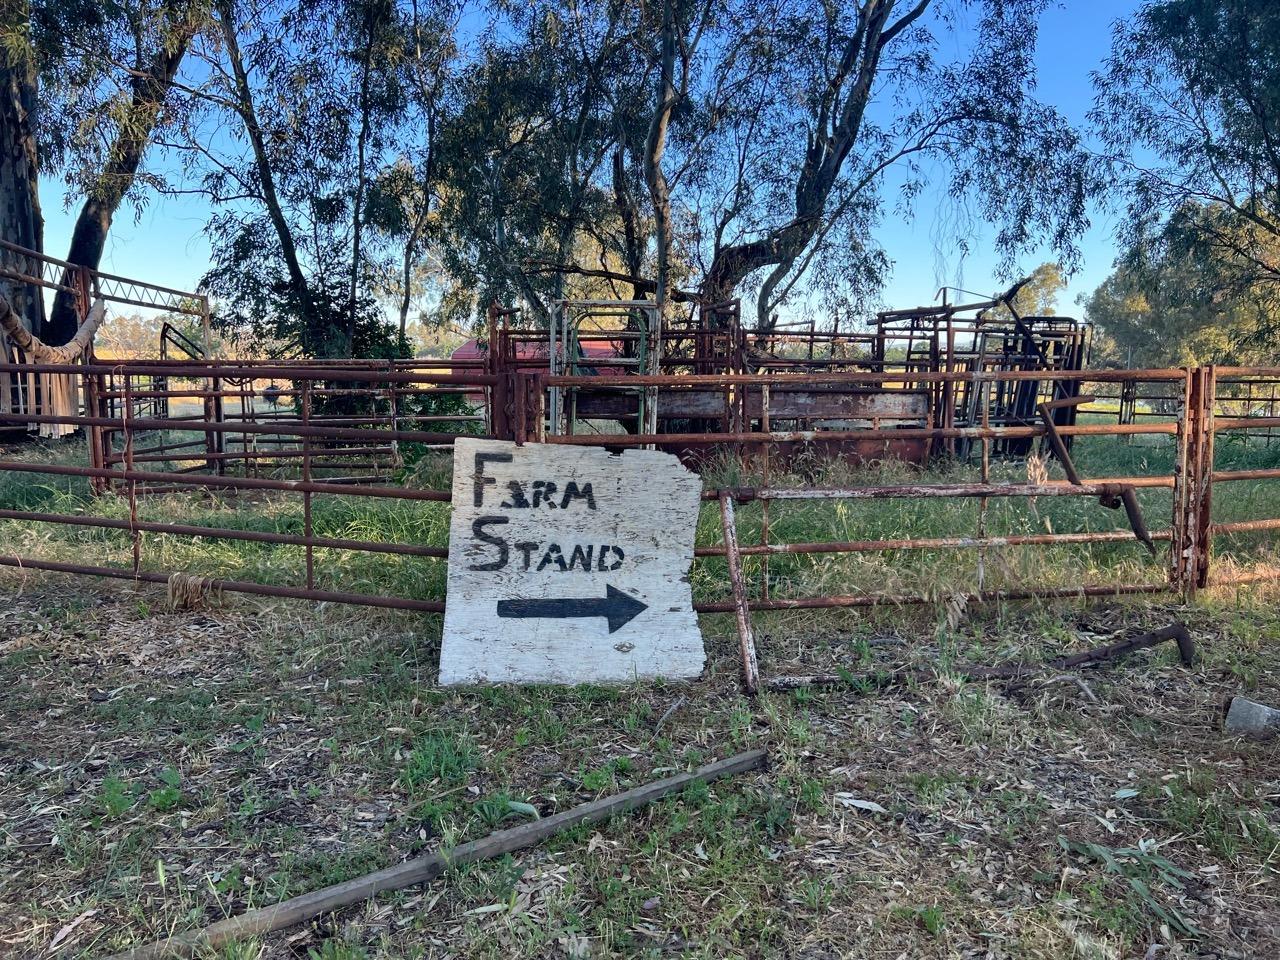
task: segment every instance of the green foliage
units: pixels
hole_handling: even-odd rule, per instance
[[[307,951],[307,960],[367,960],[368,952],[364,947],[332,939],[325,941],[317,947],[310,947]]]
[[[1280,850],[1280,833],[1264,815],[1240,807],[1223,791],[1218,790],[1212,770],[1200,769],[1189,774],[1185,780],[1180,778],[1161,785],[1157,802],[1166,821],[1179,830],[1196,839],[1214,854],[1233,861],[1242,851],[1249,850],[1267,860]]]
[[[1060,264],[1047,262],[1037,267],[1028,275],[1013,299],[1013,306],[1020,317],[1039,316],[1052,316],[1056,314],[1058,297],[1068,284]],[[991,311],[998,317],[1005,318],[1009,316],[1008,309],[1002,304]]]
[[[474,745],[467,735],[446,731],[431,733],[421,738],[416,742],[401,774],[401,781],[411,789],[438,782],[445,785],[452,785],[462,780],[476,767],[478,760]]]
[[[148,803],[152,809],[158,812],[165,812],[173,809],[179,805],[182,799],[181,785],[181,774],[172,767],[166,767],[159,776],[163,786],[148,792]]]
[[[1147,0],[1132,18],[1117,25],[1110,59],[1097,78],[1099,92],[1092,117],[1113,161],[1112,178],[1127,194],[1128,208],[1121,227],[1130,265],[1155,264],[1155,272],[1140,289],[1149,299],[1173,273],[1175,304],[1201,310],[1201,321],[1234,324],[1251,318],[1229,316],[1234,309],[1261,301],[1268,340],[1274,341],[1277,294],[1280,289],[1280,156],[1275,149],[1274,134],[1280,115],[1280,9],[1272,0]],[[1159,337],[1166,318],[1154,317],[1146,333]]]
[[[1093,360],[1122,366],[1154,367],[1225,363],[1248,363],[1264,361],[1280,314],[1280,305],[1250,290],[1234,291],[1222,272],[1225,266],[1209,248],[1179,244],[1166,235],[1162,241],[1135,242],[1112,274],[1085,301],[1086,317],[1097,326]],[[1185,226],[1194,219],[1206,220],[1222,214],[1220,209],[1190,204],[1179,212]]]
[[[137,792],[135,788],[113,773],[104,779],[98,794],[98,802],[101,812],[109,819],[118,819],[133,807],[137,799]]]
[[[1194,875],[1178,867],[1155,851],[1155,845],[1143,840],[1138,847],[1117,849],[1091,842],[1079,842],[1060,835],[1057,841],[1064,852],[1077,854],[1102,866],[1107,873],[1123,880],[1129,889],[1131,895],[1156,917],[1180,933],[1190,936],[1199,936],[1200,932],[1195,925],[1175,908],[1166,904],[1156,897],[1151,887],[1155,881],[1175,892],[1185,890],[1187,881],[1194,880]]]

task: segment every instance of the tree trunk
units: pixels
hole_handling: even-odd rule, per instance
[[[742,282],[753,273],[767,267],[774,268],[765,279],[757,305],[757,325],[763,329],[771,328],[771,294],[823,228],[828,214],[828,204],[849,153],[856,144],[883,52],[893,40],[922,16],[932,0],[918,0],[891,25],[889,19],[896,5],[895,0],[862,0],[855,32],[847,39],[827,86],[815,100],[805,158],[796,176],[794,217],[753,240],[718,248],[699,290],[708,303],[731,299]]]
[[[12,56],[0,51],[0,237],[18,245],[43,252],[43,226],[38,193],[38,154],[33,119],[37,96],[37,77],[33,62],[24,56]],[[9,302],[25,328],[38,335],[44,332],[41,287],[0,280],[0,294]],[[24,24],[27,16],[26,4],[22,4],[18,14]]]
[[[626,174],[625,149],[620,139],[613,156],[613,183],[615,207],[623,226],[624,234],[624,258],[627,272],[632,278],[632,299],[643,299],[649,289],[641,280],[643,265],[643,241],[639,224],[639,214],[628,184]]]
[[[403,283],[399,313],[399,332],[402,345],[407,343],[407,320],[412,300],[412,282],[413,268],[417,252],[417,244],[423,227],[427,221],[428,210],[424,208],[416,218],[404,248],[402,261]]]
[[[185,3],[169,3],[161,12],[162,30],[172,21],[172,34],[160,38],[161,46],[148,65],[132,78],[128,117],[111,148],[106,165],[90,189],[74,226],[67,261],[96,270],[99,266],[114,215],[134,182],[146,149],[161,117],[165,100],[197,27]],[[80,323],[74,296],[60,290],[55,297],[45,337],[52,343],[62,343],[74,336]]]
[[[653,375],[661,373],[662,334],[670,297],[670,262],[672,247],[671,223],[672,219],[670,188],[662,166],[669,123],[679,98],[674,79],[676,52],[675,0],[663,0],[660,44],[658,100],[649,128],[645,146],[644,168],[654,213],[657,253],[655,305],[646,335],[647,356],[643,373]],[[640,428],[643,433],[652,434],[657,430],[657,389],[649,387],[644,392],[644,417]]]
[[[363,209],[367,180],[365,167],[368,139],[370,132],[370,92],[373,50],[378,23],[372,10],[366,9],[365,25],[366,41],[361,69],[361,80],[359,101],[360,125],[357,138],[356,183],[352,215],[352,259],[349,282],[348,313],[346,320],[346,331],[349,350],[353,350],[355,337],[357,297],[360,274],[363,220]]]
[[[233,73],[237,106],[251,145],[264,203],[278,240],[288,276],[290,288],[301,314],[304,348],[311,349],[309,341],[317,331],[318,319],[315,304],[298,256],[297,247],[276,190],[274,175],[266,149],[264,137],[257,118],[252,91],[236,34],[234,0],[217,0],[218,19]]]

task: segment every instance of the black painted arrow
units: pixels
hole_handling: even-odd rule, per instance
[[[497,616],[505,618],[540,618],[555,619],[603,617],[607,620],[609,633],[615,632],[647,608],[647,604],[608,584],[605,598],[526,599],[497,601]]]

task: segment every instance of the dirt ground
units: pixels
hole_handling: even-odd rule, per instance
[[[954,611],[951,620],[907,612],[759,620],[765,673],[848,669],[848,684],[747,698],[739,692],[729,623],[709,618],[709,670],[702,682],[616,688],[495,688],[457,693],[434,688],[439,619],[231,597],[199,611],[169,612],[162,591],[118,589],[5,573],[0,587],[0,956],[98,956],[267,903],[751,747],[768,746],[771,769],[705,787],[505,859],[461,868],[438,880],[215,954],[226,958],[571,957],[614,956],[1129,958],[1280,956],[1280,769],[1277,742],[1224,736],[1222,705],[1238,692],[1280,705],[1280,611],[1266,595],[1219,597],[1192,607],[1130,602]],[[1169,644],[1096,669],[1018,687],[950,679],[949,664],[1049,658],[1177,620],[1193,629],[1201,660],[1188,670]],[[880,684],[874,675],[908,662],[941,667],[942,680]]]

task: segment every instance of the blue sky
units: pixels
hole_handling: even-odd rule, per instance
[[[917,201],[915,218],[909,222],[886,222],[877,235],[895,265],[884,295],[885,303],[898,308],[929,302],[944,283],[988,294],[1008,288],[1008,281],[995,277],[996,257],[991,252],[994,231],[978,223],[968,259],[962,262],[934,239],[945,232],[946,198],[927,192]],[[1048,10],[1042,18],[1038,51],[1038,98],[1058,108],[1074,124],[1083,128],[1093,97],[1090,72],[1100,67],[1109,52],[1113,22],[1128,15],[1139,6],[1137,0],[1067,0]],[[1091,212],[1092,226],[1081,240],[1082,264],[1059,301],[1059,312],[1080,315],[1083,311],[1074,303],[1078,295],[1091,292],[1110,274],[1116,254],[1114,217],[1095,207]],[[1052,257],[1052,252],[1046,249],[1024,256],[1019,264],[1024,273]]]
[[[967,259],[962,261],[948,249],[945,239],[949,206],[944,196],[927,190],[918,199],[913,220],[888,217],[876,234],[894,265],[883,299],[892,308],[931,302],[939,287],[946,284],[991,294],[1008,286],[1008,281],[995,275],[996,258],[991,251],[994,232],[977,223]],[[202,233],[209,211],[202,198],[190,197],[153,197],[136,219],[132,210],[121,210],[111,230],[101,269],[181,289],[193,289],[209,265],[209,245]],[[1083,124],[1093,96],[1089,72],[1099,67],[1109,50],[1112,23],[1138,6],[1136,0],[1067,0],[1047,11],[1042,19],[1038,52],[1039,98],[1059,108],[1072,123]],[[1059,303],[1060,312],[1081,313],[1074,299],[1093,290],[1110,272],[1115,255],[1114,219],[1096,208],[1091,212],[1092,226],[1081,241],[1082,263]],[[75,210],[66,211],[60,182],[42,184],[45,220],[45,249],[59,257],[67,250]],[[1052,256],[1049,250],[1041,250],[1025,256],[1019,265],[1025,273]]]

